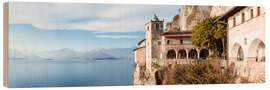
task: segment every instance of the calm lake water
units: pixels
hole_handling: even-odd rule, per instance
[[[9,87],[59,87],[66,86],[70,87],[75,86],[114,86],[133,85],[133,79],[132,75],[134,70],[133,65],[135,60],[78,60],[71,60],[67,61],[63,60],[9,60]]]

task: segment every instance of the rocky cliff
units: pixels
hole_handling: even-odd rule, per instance
[[[206,6],[188,5],[181,5],[179,9],[179,14],[175,16],[174,15],[173,21],[170,22],[166,24],[166,31],[181,31],[192,30],[192,27],[198,22],[202,21],[202,20],[211,16],[218,16],[223,14],[228,11],[233,7],[231,6]]]
[[[205,6],[189,5],[182,5],[179,10],[179,14],[174,17],[173,21],[167,24],[166,26],[166,28],[167,26],[166,31],[181,31],[192,30],[192,28],[196,23],[201,21],[206,18],[210,17],[211,9],[212,11],[212,6]]]

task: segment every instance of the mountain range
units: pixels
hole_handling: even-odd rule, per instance
[[[65,48],[62,49],[49,51],[44,51],[33,54],[26,54],[17,50],[14,50],[10,49],[9,52],[9,58],[18,59],[36,59],[53,60],[74,60],[78,59],[82,60],[105,60],[122,59],[129,59],[133,58],[133,48],[121,48],[109,49],[105,49],[93,50],[85,52],[79,52],[71,49]]]

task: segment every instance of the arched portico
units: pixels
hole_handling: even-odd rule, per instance
[[[197,59],[198,55],[197,57],[198,54],[196,50],[195,49],[191,49],[189,52],[188,56],[190,56],[187,58],[192,59]]]
[[[187,54],[185,50],[184,49],[180,49],[178,52],[178,57],[179,59],[183,59],[187,58]]]
[[[231,48],[230,55],[232,59],[240,60],[244,60],[244,51],[242,47],[239,43],[234,43],[233,47]]]
[[[175,59],[176,58],[176,54],[175,50],[172,49],[168,51],[167,54],[167,59]]]
[[[244,53],[242,47],[240,46],[237,51],[237,60],[240,61],[244,60]]]
[[[208,57],[209,53],[210,52],[206,49],[201,49],[200,52],[199,56],[200,54],[200,58],[205,59]]]
[[[255,39],[255,41],[254,39],[248,49],[248,57],[251,59],[255,59],[257,61],[265,61],[265,46],[264,42],[258,39]]]

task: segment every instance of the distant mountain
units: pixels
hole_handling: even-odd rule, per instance
[[[85,53],[80,57],[87,60],[99,60],[112,59],[116,59],[119,57],[115,57],[103,52],[102,50],[92,50],[94,51],[90,51]]]
[[[21,59],[21,60],[24,59],[44,59],[34,54],[28,53],[23,53],[19,51],[11,49],[9,49],[9,58],[12,59],[18,59],[16,60]]]
[[[10,49],[9,52],[9,58],[22,58],[20,59],[25,58],[25,55],[21,52],[16,50]]]
[[[65,48],[63,49],[56,50],[50,51],[45,51],[38,53],[38,56],[42,57],[42,58],[50,60],[55,59],[74,59],[80,57],[81,53],[73,50],[71,49]]]
[[[129,58],[133,58],[134,54],[133,52],[133,48],[117,48],[113,49],[105,49],[101,51],[107,54],[118,58],[125,59]]]
[[[73,60],[80,59],[89,60],[106,60],[123,59],[129,59],[133,58],[133,48],[124,48],[106,49],[92,50],[84,53],[73,50],[71,49],[66,48],[62,49],[49,51],[43,51],[38,53],[32,54],[25,54],[21,52],[14,50],[10,50],[9,52],[10,58],[23,59],[35,59],[52,60]]]
[[[57,50],[51,51],[46,51],[38,53],[38,57],[39,56],[48,60],[52,60],[56,59],[63,60],[72,60],[76,59],[93,60],[106,60],[111,59],[109,60],[116,59],[128,59],[133,58],[133,53],[132,48],[122,48],[110,49],[106,49],[92,50],[84,53],[75,51],[71,49],[64,48],[64,49]]]

